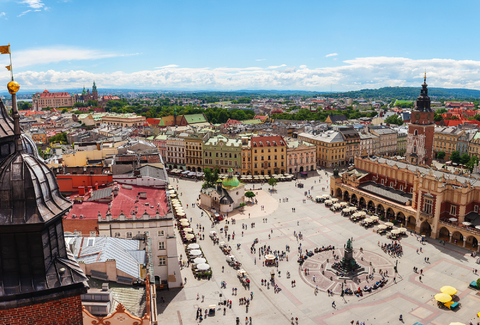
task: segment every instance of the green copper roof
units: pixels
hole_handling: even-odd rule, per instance
[[[222,185],[224,188],[229,189],[234,188],[240,185],[240,182],[237,177],[233,175],[231,177],[230,175],[227,177],[223,179]],[[234,171],[231,169],[229,169],[229,172],[230,174]]]

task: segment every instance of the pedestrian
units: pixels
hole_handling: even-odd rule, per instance
[[[204,302],[204,298],[205,298],[203,294],[202,296],[202,304]]]
[[[336,305],[334,300],[332,303],[332,307],[335,308],[336,308]]]
[[[187,278],[185,276],[185,280],[184,278],[185,281],[184,282],[186,285],[187,281]]]
[[[419,280],[421,283],[421,276],[419,276]]]

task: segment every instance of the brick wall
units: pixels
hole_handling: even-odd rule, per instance
[[[39,304],[22,307],[3,310],[0,310],[0,324],[5,325],[31,324],[40,325],[62,325],[66,324],[71,325],[83,325],[82,305],[80,295],[71,297]]]
[[[71,214],[68,219],[64,219],[62,220],[63,226],[65,232],[70,232],[74,233],[76,231],[81,232],[83,236],[84,235],[90,236],[90,231],[96,231],[96,228],[98,228],[98,220],[95,216],[95,219],[79,219],[78,215],[75,219],[71,219]]]

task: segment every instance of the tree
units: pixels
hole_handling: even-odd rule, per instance
[[[256,196],[254,192],[250,191],[248,191],[245,193],[245,197],[250,198],[248,199],[252,199]]]
[[[460,162],[462,165],[466,165],[470,160],[470,156],[466,153],[463,153],[460,158]]]
[[[63,132],[49,138],[49,143],[67,143],[67,133],[65,132]]]
[[[445,152],[443,151],[438,151],[436,155],[437,159],[443,160],[445,156]]]
[[[450,160],[455,163],[460,163],[460,155],[458,151],[453,151],[450,156]]]
[[[98,101],[96,100],[89,99],[87,102],[87,106],[92,107],[98,107]]]
[[[401,125],[403,124],[403,120],[400,116],[396,115],[391,115],[385,119],[385,123],[392,124]]]
[[[32,104],[27,102],[20,102],[18,106],[18,110],[30,110],[30,109],[32,106]]]
[[[68,109],[67,108],[63,108],[65,109],[62,109],[61,113],[63,114],[64,113],[68,113]]]
[[[472,172],[474,167],[478,165],[478,157],[475,156],[471,156],[471,157],[468,163],[466,163],[466,167],[471,171],[469,172]]]
[[[202,187],[205,188],[211,187],[215,187],[217,180],[218,180],[219,172],[218,168],[216,168],[213,170],[209,168],[205,168],[204,171],[204,183]]]
[[[276,186],[277,182],[278,181],[274,178],[270,178],[268,181],[268,183],[272,188]]]

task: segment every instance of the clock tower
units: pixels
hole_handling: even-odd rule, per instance
[[[412,112],[411,117],[411,122],[409,126],[408,132],[406,154],[406,158],[408,162],[418,164],[429,165],[432,163],[433,155],[433,148],[434,130],[435,126],[434,121],[434,113],[431,108],[431,102],[428,93],[426,81],[426,74],[425,72],[424,81],[420,94],[416,102],[415,108]]]

